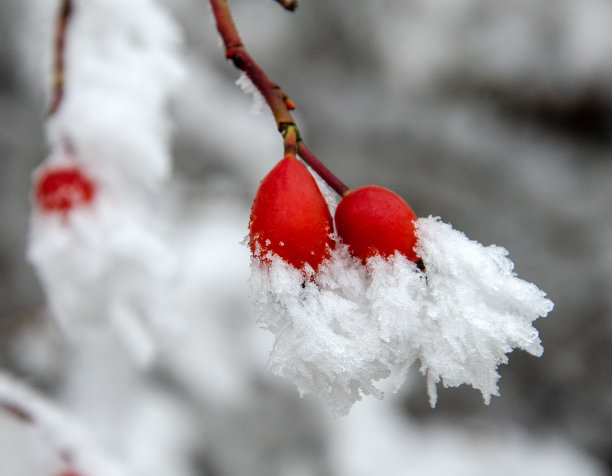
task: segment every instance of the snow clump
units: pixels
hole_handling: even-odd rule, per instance
[[[536,286],[517,278],[505,249],[497,246],[484,246],[470,239],[438,218],[430,217],[417,220],[417,252],[423,261],[425,271],[399,253],[386,260],[380,257],[371,257],[365,266],[349,255],[347,245],[339,244],[317,273],[299,271],[277,257],[263,261],[252,259],[251,290],[258,323],[276,336],[269,363],[272,371],[293,381],[301,395],[318,392],[339,416],[347,414],[354,403],[369,394],[381,399],[384,395],[375,383],[389,377],[399,388],[409,367],[419,359],[421,372],[426,375],[431,406],[435,406],[437,399],[436,383],[441,382],[446,387],[467,384],[481,391],[485,403],[489,404],[491,395],[499,395],[497,366],[508,361],[507,354],[517,347],[539,357],[543,352],[538,333],[531,323],[552,310],[553,304]]]

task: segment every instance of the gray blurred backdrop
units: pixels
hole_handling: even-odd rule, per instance
[[[473,389],[441,390],[437,410],[429,410],[423,379],[403,399],[402,408],[410,418],[427,423],[485,420],[500,425],[513,423],[537,432],[556,432],[612,469],[612,26],[612,1],[600,0],[304,0],[292,15],[270,0],[236,0],[231,2],[248,49],[297,104],[296,118],[309,147],[352,188],[373,182],[395,190],[409,202],[418,215],[438,215],[481,243],[506,246],[521,278],[536,283],[556,304],[549,317],[536,322],[546,350],[541,360],[517,351],[501,370],[500,397],[487,408]],[[54,1],[2,0],[0,10],[0,363],[19,374],[19,367],[6,350],[12,337],[30,321],[43,318],[44,297],[33,271],[24,258],[28,227],[30,173],[46,154],[43,125],[48,89],[48,46]],[[283,152],[270,116],[250,114],[251,99],[233,85],[239,74],[225,61],[205,0],[166,0],[168,6],[184,29],[184,54],[190,65],[190,75],[171,107],[175,122],[173,145],[176,179],[191,191],[190,200],[211,200],[213,194],[233,194],[248,208],[258,182]],[[244,131],[245,144],[235,144],[235,130]]]

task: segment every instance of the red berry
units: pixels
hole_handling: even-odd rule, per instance
[[[76,206],[87,204],[91,202],[93,198],[95,189],[93,182],[76,167],[69,168],[60,168],[47,170],[39,177],[35,192],[36,201],[38,205],[43,211],[50,212],[67,212]]]
[[[335,214],[335,221],[338,234],[349,247],[351,254],[360,259],[364,264],[369,257],[379,255],[386,258],[398,251],[410,260],[415,262],[419,260],[413,248],[416,244],[415,225],[416,216],[410,207],[400,196],[389,190],[379,186],[367,185],[352,191],[340,201]]]
[[[270,251],[275,253],[288,263],[299,269],[307,263],[316,271],[323,260],[328,257],[335,243],[332,238],[333,228],[333,221],[327,205],[313,177],[304,165],[294,157],[285,157],[274,167],[262,181],[257,192],[252,206],[249,226],[250,234],[249,248],[254,256],[262,255]]]

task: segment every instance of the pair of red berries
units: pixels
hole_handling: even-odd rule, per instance
[[[275,253],[288,263],[299,269],[308,264],[316,271],[320,265],[330,254],[335,245],[333,237],[333,221],[328,207],[313,177],[304,165],[294,157],[284,157],[261,182],[252,207],[249,226],[251,251],[254,256],[262,256],[269,252]],[[383,187],[369,185],[351,191],[340,202],[334,215],[338,235],[348,247],[352,255],[360,259],[364,264],[369,257],[376,255],[386,258],[398,252],[415,262],[419,260],[413,248],[416,244],[415,227],[416,215],[400,196]]]

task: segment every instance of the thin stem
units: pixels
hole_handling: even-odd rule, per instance
[[[56,112],[60,105],[64,96],[65,66],[65,47],[67,27],[73,10],[72,0],[63,0],[58,15],[54,48],[53,85],[52,99],[48,114],[50,116]]]
[[[298,145],[298,154],[329,186],[341,196],[343,197],[350,193],[351,189],[333,174],[309,149],[301,140]]]
[[[293,101],[285,94],[277,84],[273,82],[250,55],[244,46],[234,22],[227,0],[210,0],[217,27],[223,41],[226,52],[226,58],[230,59],[238,69],[242,70],[261,93],[273,114],[279,131],[285,140],[285,150],[291,152],[295,146],[287,141],[294,140],[294,133],[297,143],[297,153],[315,172],[339,194],[343,196],[351,190],[313,155],[303,142],[290,110],[295,108]]]

